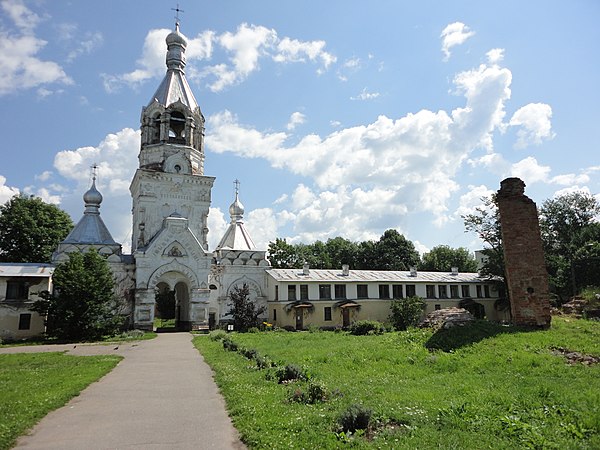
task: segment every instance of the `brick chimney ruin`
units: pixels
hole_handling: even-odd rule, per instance
[[[540,328],[548,328],[551,322],[548,274],[546,268],[537,212],[536,204],[524,194],[525,184],[520,178],[507,178],[501,182],[501,188],[497,193],[497,197],[502,235],[507,282],[510,299],[512,317],[515,325]]]

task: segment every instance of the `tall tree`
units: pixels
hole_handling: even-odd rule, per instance
[[[467,232],[472,232],[476,234],[484,244],[483,252],[486,257],[483,266],[480,270],[480,274],[491,279],[499,277],[505,279],[505,269],[503,249],[499,215],[498,209],[496,203],[495,195],[481,198],[482,205],[475,208],[475,213],[462,216],[464,223]]]
[[[286,269],[293,268],[301,268],[302,263],[299,258],[296,246],[288,243],[285,239],[277,238],[273,241],[269,242],[268,251],[268,258],[273,268],[282,268]]]
[[[60,242],[65,238],[73,227],[72,220],[68,214],[56,206],[44,202],[39,198],[20,195],[12,197],[6,204],[0,206],[0,262],[35,262],[46,263],[51,262],[52,253]]]
[[[69,254],[69,259],[57,265],[53,275],[54,293],[46,291],[40,294],[41,299],[34,303],[33,309],[46,317],[47,332],[49,336],[71,341],[82,340],[91,340],[115,333],[123,320],[119,313],[120,305],[114,293],[114,280],[107,261],[93,249],[84,254],[76,252]]]
[[[234,327],[235,331],[245,332],[252,327],[258,326],[260,321],[260,317],[266,310],[265,306],[258,307],[250,298],[250,291],[248,286],[245,282],[241,287],[236,285],[232,290],[229,296],[232,304],[231,310],[227,313],[233,315]]]
[[[595,231],[596,221],[600,213],[600,204],[593,195],[583,192],[572,192],[545,201],[539,210],[541,232],[546,254],[546,259],[551,281],[561,301],[570,294],[576,294],[578,290],[576,278],[577,274],[579,258],[583,258],[586,247],[593,247],[598,241]]]
[[[377,270],[386,270],[397,271],[408,270],[412,266],[417,266],[420,260],[420,255],[416,250],[413,243],[408,240],[395,229],[387,229],[375,245],[375,259],[373,267],[366,267],[366,269]]]
[[[452,248],[446,245],[440,245],[431,249],[430,252],[423,254],[422,260],[420,265],[420,269],[426,271],[432,271],[447,272],[451,271],[452,267],[456,267],[461,272],[477,272],[477,263],[474,257],[469,250],[463,247],[457,248]]]

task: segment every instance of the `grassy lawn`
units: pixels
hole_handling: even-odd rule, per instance
[[[528,332],[478,322],[471,330],[462,329],[435,333],[416,329],[373,336],[352,336],[346,333],[318,332],[312,333],[270,332],[229,335],[241,347],[256,350],[283,365],[293,363],[306,369],[315,381],[322,383],[329,393],[329,400],[320,403],[308,404],[290,401],[295,392],[307,391],[308,382],[296,382],[285,385],[267,377],[277,369],[257,369],[255,361],[244,357],[238,352],[224,350],[222,343],[205,336],[196,337],[194,343],[214,370],[216,379],[226,400],[230,414],[244,441],[252,448],[377,448],[512,449],[516,448],[555,449],[600,449],[600,365],[567,364],[563,355],[551,349],[558,347],[600,357],[600,323],[582,320],[555,318],[549,331]],[[350,435],[340,433],[337,417],[352,404],[359,404],[373,411],[370,430],[361,437],[361,432]],[[426,345],[447,350],[427,350]]]
[[[93,356],[83,357],[66,355],[61,353],[33,353],[29,354],[0,354],[0,449],[7,449],[11,447],[18,436],[23,434],[49,412],[66,404],[72,397],[76,396],[87,386],[113,369],[122,358],[118,356]]]

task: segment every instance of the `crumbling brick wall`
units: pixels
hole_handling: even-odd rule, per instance
[[[517,325],[546,328],[550,326],[551,319],[549,301],[549,290],[548,275],[545,263],[536,204],[524,194],[525,183],[520,178],[507,178],[501,182],[501,187],[497,194],[497,202],[499,210],[505,261],[507,282],[509,292],[513,322]]]

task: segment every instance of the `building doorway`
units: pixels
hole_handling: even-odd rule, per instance
[[[349,308],[345,307],[347,308],[342,308],[342,316],[343,322],[342,324],[343,328],[346,328],[350,326],[350,308]]]
[[[297,308],[295,309],[296,323],[296,330],[302,330],[304,329],[303,324],[303,308]]]
[[[176,313],[175,326],[178,331],[190,331],[192,323],[190,319],[190,313],[189,290],[187,284],[183,282],[178,282],[175,286],[174,292],[175,294]]]

